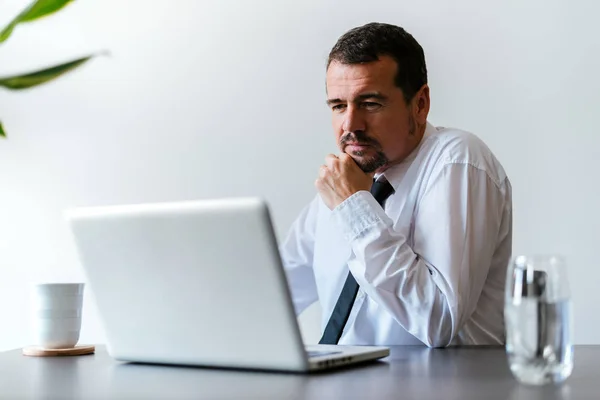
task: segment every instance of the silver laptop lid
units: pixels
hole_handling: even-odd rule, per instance
[[[298,325],[291,301],[266,203],[258,198],[230,199],[82,208],[70,210],[66,213],[89,286],[94,295],[106,333],[109,353],[119,360],[180,364],[296,370],[306,370],[308,366]]]

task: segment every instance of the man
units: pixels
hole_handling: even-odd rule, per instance
[[[327,103],[331,109],[333,129],[341,154],[326,156],[315,183],[319,193],[295,221],[280,248],[297,314],[319,299],[322,307],[324,333],[320,343],[371,345],[423,344],[432,347],[466,344],[504,344],[503,291],[512,243],[512,210],[511,185],[501,165],[482,141],[472,134],[460,130],[434,127],[426,121],[431,103],[423,50],[413,37],[402,28],[388,24],[372,23],[351,30],[341,37],[330,52],[326,73]]]

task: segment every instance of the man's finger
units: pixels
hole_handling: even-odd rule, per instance
[[[315,180],[315,186],[319,192],[324,193],[328,192],[332,190],[332,188],[330,184],[327,179],[325,179],[320,177]]]
[[[340,155],[339,158],[340,163],[346,166],[354,166],[358,167],[358,163],[357,165],[356,162],[349,154],[345,153],[344,153]]]
[[[339,158],[339,160],[345,163],[350,161],[354,162],[353,158],[349,155],[346,153],[341,153],[338,158]]]
[[[317,190],[320,192],[324,189],[324,184],[322,179],[321,178],[317,178],[314,183]]]
[[[353,170],[358,172],[359,171],[364,173],[355,160],[349,155],[345,153],[344,153],[339,156],[340,163],[344,166],[346,170]],[[374,172],[372,175],[371,173],[371,178],[373,178],[373,176]],[[366,173],[365,173],[366,175],[370,175]]]
[[[330,168],[333,172],[333,170],[337,170],[337,165],[340,161],[340,160],[336,155],[332,154],[328,154],[325,159],[325,162],[328,168]]]
[[[319,169],[319,173],[318,175],[319,177],[324,179],[327,176],[328,172],[328,167],[325,165],[321,165]]]

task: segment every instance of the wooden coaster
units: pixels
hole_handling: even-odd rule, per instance
[[[59,349],[48,349],[38,346],[27,346],[22,349],[23,354],[27,356],[38,356],[42,357],[53,356],[74,356],[91,354],[95,352],[95,345],[80,345],[73,348]]]

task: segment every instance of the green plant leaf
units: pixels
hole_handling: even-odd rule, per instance
[[[74,0],[37,0],[28,10],[26,14],[24,14],[20,20],[20,22],[29,22],[51,14],[56,12]]]
[[[1,120],[0,123],[0,137],[5,138],[6,136],[5,132],[2,125]]]
[[[19,23],[32,21],[56,12],[74,0],[36,0],[15,17],[0,33],[0,43],[4,42],[12,33],[14,29]]]
[[[0,87],[3,87],[14,90],[25,89],[42,84],[57,78],[62,75],[80,66],[95,56],[91,55],[58,65],[33,72],[25,74],[1,78],[0,79]]]
[[[1,31],[0,32],[0,43],[4,42],[11,34],[18,22],[17,20],[13,20],[12,22]]]

